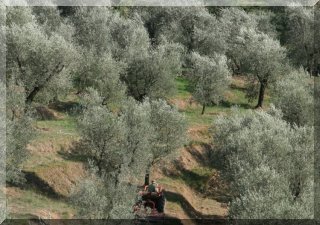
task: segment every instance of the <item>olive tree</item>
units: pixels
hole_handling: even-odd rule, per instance
[[[168,41],[164,41],[155,49],[149,49],[147,55],[140,57],[133,57],[128,66],[127,72],[123,78],[128,88],[128,93],[137,100],[142,101],[145,97],[158,98],[164,98],[169,96],[174,93],[175,89],[175,79],[181,72],[181,62],[180,58],[183,51],[180,45],[167,42]]]
[[[284,77],[275,84],[275,88],[273,90],[274,99],[274,103],[276,107],[282,110],[284,119],[292,124],[295,124],[300,126],[313,124],[314,108],[314,85],[313,81],[305,70],[301,68],[300,70],[292,70],[288,75]]]
[[[240,30],[249,29],[257,29],[257,22],[255,18],[247,13],[243,9],[236,7],[229,7],[221,9],[219,20],[223,31],[221,34],[223,34],[225,41],[227,45],[226,54],[229,59],[231,59],[231,67],[234,73],[242,73],[242,60],[243,48],[242,50],[244,44],[241,39],[244,34]]]
[[[97,54],[102,53],[109,52],[111,49],[112,43],[110,43],[111,37],[110,28],[109,24],[113,14],[109,7],[77,7],[75,14],[70,17],[70,19],[75,29],[74,37],[77,43],[82,47],[88,49],[93,49]]]
[[[115,61],[111,54],[106,53],[101,55],[98,57],[94,51],[86,49],[82,51],[79,65],[75,73],[74,80],[74,85],[77,89],[79,93],[84,93],[87,88],[92,88],[96,89],[103,98],[102,104],[106,105],[115,104],[121,103],[124,98],[126,90],[126,87],[123,82],[120,81],[120,75],[124,70],[124,65]]]
[[[101,218],[124,218],[132,216],[129,212],[134,200],[135,192],[134,184],[136,184],[153,163],[173,152],[184,143],[185,135],[184,117],[180,115],[176,109],[171,107],[164,100],[151,100],[147,99],[143,102],[138,102],[130,97],[117,113],[109,111],[106,107],[101,104],[103,100],[95,89],[89,89],[87,95],[83,98],[85,108],[83,114],[79,119],[79,128],[81,136],[80,142],[82,146],[80,154],[86,155],[89,160],[89,167],[93,176],[87,181],[80,183],[75,189],[72,197],[74,204],[81,208],[80,213],[83,216],[87,216]],[[89,210],[93,208],[100,211],[93,215]],[[104,201],[99,201],[95,202],[98,197],[104,195]],[[93,183],[97,183],[98,187],[94,187]],[[102,185],[98,190],[99,184]]]
[[[156,161],[169,155],[184,144],[186,141],[186,124],[185,117],[181,114],[180,114],[176,108],[167,104],[165,100],[150,101],[150,120],[152,126],[154,130],[154,139],[151,146],[152,158],[151,165],[155,163]]]
[[[202,104],[203,108],[201,114],[204,114],[206,105],[214,103],[214,104],[218,104],[223,98],[224,93],[228,89],[228,85],[230,81],[230,73],[227,64],[227,60],[225,56],[216,54],[211,58],[205,56],[201,56],[197,53],[193,53],[192,57],[193,71],[193,77],[195,81],[195,85],[194,89],[193,96],[196,100]]]
[[[6,181],[15,184],[22,183],[26,181],[22,172],[22,164],[28,156],[27,145],[34,136],[35,133],[32,127],[32,118],[29,111],[26,112],[25,94],[24,89],[20,86],[16,85],[11,81],[7,78],[6,91],[6,157]]]
[[[100,104],[103,100],[94,89],[90,89],[90,97],[86,97],[92,103],[87,103],[83,114],[79,119],[79,129],[81,133],[82,143],[88,148],[85,148],[85,154],[93,159],[98,168],[98,172],[102,174],[111,170],[122,164],[126,163],[130,166],[137,163],[136,160],[142,165],[146,167],[151,165],[160,158],[164,157],[185,143],[185,121],[184,116],[179,113],[177,109],[169,105],[163,100],[153,100],[147,99],[143,102],[139,102],[129,98],[117,114],[107,110],[104,106]],[[145,164],[141,163],[142,155],[144,160]],[[128,161],[123,161],[125,155]],[[134,167],[138,170],[138,164]],[[147,170],[140,170],[144,172]]]
[[[31,16],[27,8],[24,13],[33,19],[31,21],[22,25],[20,20],[16,22],[13,20],[7,25],[7,75],[10,79],[14,79],[17,84],[25,88],[25,101],[29,104],[42,94],[46,95],[50,92],[55,91],[48,97],[52,98],[59,93],[64,92],[70,85],[70,69],[76,55],[72,44],[58,33],[47,34],[43,28],[39,24],[38,25],[32,14]],[[15,7],[8,12],[11,18],[17,18],[13,15],[17,15],[16,10],[22,10],[18,7]]]
[[[173,42],[182,44],[186,48],[188,52],[195,51],[196,44],[195,31],[196,27],[200,24],[203,24],[212,18],[208,11],[205,7],[144,7],[141,7],[133,9],[141,15],[149,34],[150,39],[154,44],[158,43],[159,37],[161,40],[161,36],[165,36],[169,40],[173,41]]]
[[[105,108],[101,104],[103,100],[95,90],[90,89],[87,99],[90,99],[91,102],[87,102],[83,114],[79,119],[79,129],[82,139],[82,143],[85,147],[85,155],[95,162],[95,165],[98,169],[98,174],[101,175],[117,169],[122,163],[122,152],[118,149],[123,149],[125,140],[126,130],[123,119]]]
[[[35,17],[32,12],[32,7],[27,7],[7,7],[6,18],[6,22],[7,26],[11,26],[14,24],[21,26],[25,25],[23,24],[31,23],[34,21]]]
[[[243,34],[242,42],[243,44],[242,65],[245,72],[249,77],[251,81],[251,86],[248,90],[247,98],[252,99],[258,96],[258,100],[256,108],[262,107],[263,105],[265,93],[266,89],[270,83],[273,83],[283,75],[287,67],[286,58],[286,53],[285,48],[280,45],[279,41],[273,39],[264,33],[260,33],[255,30],[250,29],[248,30],[242,30]]]
[[[5,62],[0,61],[0,71],[1,79],[0,77],[1,105],[1,130],[3,143],[1,143],[1,171],[5,171],[7,174],[1,174],[1,178],[4,178],[3,182],[9,182],[15,184],[23,183],[25,179],[21,170],[22,168],[22,164],[28,156],[27,145],[33,136],[33,130],[31,126],[32,120],[30,116],[30,113],[25,111],[26,107],[25,102],[25,93],[24,89],[16,80],[9,76],[4,77],[6,72],[4,66]],[[7,7],[7,26],[11,26],[14,22],[21,25],[32,21],[33,17],[31,13],[31,8],[25,7]],[[1,44],[5,43],[4,38],[6,27],[2,22],[0,25],[1,33],[0,32]],[[4,50],[4,46],[0,46],[1,53]],[[1,7],[0,16],[3,16]],[[1,60],[4,58],[0,56]]]
[[[105,208],[107,208],[107,204],[108,200],[106,191],[104,187],[103,181],[96,177],[92,176],[84,180],[73,189],[70,197],[72,204],[78,206],[78,217],[88,219],[105,219]]]
[[[303,66],[311,75],[315,72],[315,67],[314,63],[315,58],[314,33],[315,26],[319,25],[314,16],[314,9],[300,6],[301,7],[286,7],[285,12],[286,23],[285,38],[285,45],[288,49],[288,55],[292,62],[299,67],[299,66]]]
[[[286,56],[286,49],[280,45],[279,41],[275,39],[276,35],[273,26],[270,25],[272,14],[259,12],[253,13],[248,13],[243,10],[235,8],[227,8],[222,10],[220,21],[227,34],[227,45],[228,45],[226,54],[232,61],[232,67],[234,72],[247,74],[249,78],[249,83],[247,97],[251,100],[258,97],[258,101],[256,108],[262,107],[266,88],[270,83],[274,83],[283,73],[285,68],[287,67]]]
[[[218,19],[221,31],[219,33],[221,39],[222,37],[225,43],[226,54],[229,59],[231,59],[231,67],[234,73],[243,73],[242,64],[245,59],[243,56],[244,51],[247,51],[243,48],[246,46],[250,47],[250,43],[245,43],[246,38],[247,34],[244,30],[253,30],[257,33],[263,33],[274,39],[277,37],[276,27],[271,22],[275,15],[272,12],[264,10],[254,10],[248,13],[244,9],[237,7],[228,7],[221,9]]]
[[[229,34],[227,29],[223,26],[220,20],[213,15],[209,14],[203,14],[203,20],[196,23],[193,34],[194,38],[194,51],[198,51],[201,55],[205,55],[209,57],[214,57],[216,53],[221,54],[227,54],[229,45],[228,42]]]
[[[293,126],[282,119],[282,112],[272,107],[269,112],[259,111],[250,111],[245,114],[239,112],[235,112],[230,116],[224,116],[217,119],[213,125],[215,147],[223,154],[224,173],[228,176],[231,183],[231,188],[234,195],[230,207],[230,217],[242,219],[293,219],[312,218],[314,201],[313,196],[313,143],[314,139],[313,134],[313,129],[309,127],[301,127]]]
[[[125,90],[131,96],[140,101],[147,97],[157,98],[158,97],[166,97],[172,93],[175,89],[174,79],[180,73],[181,67],[180,57],[182,50],[181,46],[162,40],[158,46],[154,49],[150,44],[148,34],[139,15],[134,12],[129,18],[122,17],[116,10],[105,7],[97,8],[78,9],[72,20],[75,27],[75,38],[80,46],[84,47],[82,65],[77,72],[75,83],[77,88],[82,89],[89,87],[93,87],[110,102],[115,102],[112,96],[123,97]],[[122,82],[126,85],[127,91],[123,85]],[[98,74],[99,79],[95,78]],[[100,82],[102,80],[107,82]]]
[[[267,10],[258,10],[254,11],[250,12],[252,13],[248,13],[256,22],[256,26],[257,30],[266,34],[270,37],[274,39],[276,39],[278,36],[276,25],[273,21],[276,17],[275,13],[271,11]]]

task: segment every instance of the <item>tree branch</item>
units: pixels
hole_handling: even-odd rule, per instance
[[[34,87],[32,91],[27,95],[26,99],[26,103],[28,104],[32,103],[35,97],[46,85],[52,78],[55,74],[59,74],[64,68],[64,65],[61,63],[59,63],[52,72],[45,80],[42,84],[39,85]]]

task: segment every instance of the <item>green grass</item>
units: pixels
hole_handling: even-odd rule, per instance
[[[19,189],[17,193],[13,196],[9,196],[8,202],[8,206],[11,210],[11,213],[9,213],[9,217],[14,218],[30,218],[31,215],[36,215],[46,210],[43,214],[47,214],[47,218],[54,216],[54,214],[59,215],[64,219],[70,218],[70,216],[75,214],[75,210],[71,207],[64,201],[60,199],[58,200],[47,197],[37,193],[32,190],[21,190]]]
[[[204,192],[206,188],[207,181],[209,180],[214,171],[215,170],[207,167],[196,167],[192,169],[192,170],[183,172],[181,178],[188,186],[199,192]]]
[[[54,140],[59,143],[59,140],[73,139],[78,137],[77,127],[75,118],[70,116],[64,115],[66,116],[62,119],[58,120],[46,120],[36,121],[34,125],[37,129],[44,130],[40,132],[39,132],[35,139],[35,141],[43,141]]]
[[[202,115],[201,116],[202,107],[198,106],[200,107],[192,108],[194,107],[188,107],[184,112],[189,126],[208,125],[212,125],[213,122],[215,118],[219,115],[224,114],[227,110],[224,108],[220,106],[207,106],[204,114]]]
[[[176,77],[176,82],[177,92],[175,98],[184,99],[188,99],[191,95],[191,88],[189,83],[187,79],[182,77],[178,77],[177,79]]]
[[[179,110],[185,114],[189,126],[193,126],[212,125],[215,118],[220,115],[225,115],[231,113],[232,107],[237,107],[242,113],[249,109],[253,109],[256,104],[256,100],[249,102],[246,96],[245,87],[237,81],[235,80],[225,95],[225,99],[218,105],[212,105],[206,106],[205,113],[201,116],[202,107],[200,104],[191,106],[187,103],[188,106],[185,109]],[[178,90],[176,96],[172,96],[175,98],[186,101],[191,95],[191,86],[189,82],[186,78],[180,77],[176,79],[176,85]],[[265,97],[264,107],[266,108],[270,106],[271,99],[267,92],[267,94]]]

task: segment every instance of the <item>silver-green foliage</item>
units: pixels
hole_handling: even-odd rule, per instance
[[[287,28],[285,32],[285,43],[288,50],[288,54],[292,62],[299,67],[302,66],[310,72],[314,70],[316,65],[314,65],[315,61],[315,52],[316,54],[314,43],[315,45],[315,26],[319,26],[318,22],[314,16],[314,9],[311,7],[301,7],[286,7],[285,12],[285,16],[286,20]]]
[[[250,111],[245,114],[238,112],[228,117],[221,117],[216,120],[213,128],[214,132],[214,141],[218,149],[224,156],[225,173],[229,176],[234,197],[230,206],[230,217],[234,218],[257,219],[293,219],[312,218],[313,216],[313,146],[313,129],[309,127],[301,127],[293,126],[282,119],[282,112],[273,108],[268,112],[260,111]]]
[[[94,88],[98,91],[103,98],[103,104],[116,104],[122,101],[125,95],[126,89],[125,85],[120,81],[120,75],[124,70],[124,66],[122,63],[116,62],[110,53],[105,53],[98,56],[96,52],[91,49],[83,49],[81,55],[80,61],[75,74],[74,83],[79,92],[84,92],[88,87]]]
[[[35,134],[32,127],[32,119],[29,111],[25,112],[26,107],[25,102],[25,94],[24,89],[19,86],[13,84],[8,79],[7,83],[6,94],[6,180],[11,183],[17,184],[25,181],[23,174],[21,171],[23,162],[28,156],[27,145]]]
[[[48,101],[59,94],[66,92],[70,86],[70,68],[76,55],[73,46],[64,36],[57,32],[47,33],[44,26],[39,25],[28,7],[21,9],[20,7],[12,7],[8,12],[10,20],[7,26],[7,76],[12,79],[18,84],[25,88],[26,96],[26,102],[31,103],[37,98]],[[24,22],[19,14],[22,9],[27,23],[22,23]]]
[[[274,92],[274,103],[277,108],[282,110],[284,119],[292,124],[296,124],[300,126],[307,125],[313,125],[314,107],[314,82],[312,78],[310,78],[309,73],[302,69],[298,70],[294,70],[292,71],[282,79],[278,81],[275,85]]]
[[[220,26],[218,19],[214,15],[210,14],[205,7],[164,7],[144,8],[142,7],[134,10],[139,12],[146,26],[150,36],[155,43],[158,43],[162,36],[164,36],[169,40],[184,46],[188,52],[197,51],[202,54],[211,56],[214,52],[223,53],[226,51],[226,46],[225,37],[226,33],[224,27]]]
[[[245,29],[241,31],[242,37],[238,40],[243,44],[241,60],[243,71],[248,75],[251,81],[250,86],[252,87],[248,89],[247,98],[252,99],[259,96],[258,101],[257,107],[262,107],[263,102],[266,88],[269,85],[276,82],[284,73],[287,68],[286,55],[286,49],[280,45],[279,41],[271,38],[267,35],[263,33],[260,33],[253,29]]]
[[[272,20],[275,19],[275,15],[272,11],[268,11],[258,10],[248,14],[256,21],[256,26],[259,31],[264,33],[268,35],[270,37],[274,39],[276,39],[278,34],[277,33],[276,27]]]
[[[240,48],[246,44],[241,41],[242,34],[240,30],[247,29],[256,29],[257,25],[257,21],[251,16],[242,9],[235,7],[231,7],[229,8],[225,8],[221,10],[221,17],[219,18],[220,24],[224,32],[224,38],[227,44],[227,48],[226,53],[227,57],[231,59],[232,61],[231,67],[233,68],[235,72],[241,72],[241,63],[242,59],[243,49]]]
[[[0,186],[3,190],[6,184],[6,94],[5,85],[1,80],[0,82]],[[2,190],[0,193],[0,221],[2,222],[6,217],[6,198],[5,194]],[[3,11],[3,7],[0,2],[0,16],[2,15]]]
[[[155,140],[154,138],[150,147],[149,147],[152,153],[152,163],[171,154],[175,150],[183,145],[186,141],[186,122],[184,116],[178,112],[176,108],[172,106],[167,104],[165,100],[150,101],[150,106],[151,110],[149,115],[151,120],[151,125],[154,130],[154,134]]]
[[[120,80],[120,74],[124,73],[125,65],[123,62],[119,62],[115,59],[113,54],[114,44],[112,33],[112,28],[114,21],[118,19],[119,15],[114,13],[108,7],[79,7],[71,20],[75,30],[74,39],[79,46],[78,46],[80,54],[80,62],[75,74],[74,83],[79,92],[83,92],[85,89],[90,87],[96,89],[103,98],[103,104],[117,103],[122,101],[126,90],[124,85]]]
[[[227,50],[226,55],[230,58],[232,63],[231,66],[235,72],[248,75],[250,81],[247,90],[247,96],[249,100],[253,100],[259,95],[257,107],[262,107],[264,99],[265,91],[268,85],[275,82],[283,73],[283,72],[286,67],[286,49],[282,47],[277,39],[275,28],[270,22],[273,16],[272,13],[259,11],[252,13],[248,13],[243,10],[236,8],[227,8],[222,10],[220,19],[221,25],[224,29],[226,34]]]
[[[150,48],[146,55],[141,55],[133,57],[129,62],[127,72],[124,79],[128,87],[128,93],[136,99],[142,101],[145,97],[156,98],[160,98],[167,97],[174,93],[175,89],[175,79],[181,72],[181,62],[180,58],[183,51],[182,47],[180,45],[171,43],[163,40],[159,46],[158,45],[156,49]]]
[[[97,92],[91,89],[91,96],[87,98],[92,102],[87,105],[83,115],[79,120],[79,126],[82,138],[82,143],[88,146],[87,151],[88,156],[92,157],[99,169],[99,172],[103,173],[113,171],[123,164],[133,165],[137,160],[141,166],[142,164],[144,169],[138,170],[142,173],[146,171],[146,167],[156,160],[169,154],[185,142],[185,123],[184,116],[179,113],[176,108],[169,105],[163,100],[151,100],[147,99],[141,103],[129,98],[126,103],[117,114],[108,110],[100,104],[102,100],[97,93]],[[145,164],[140,163],[141,156]],[[134,168],[138,169],[137,164]]]
[[[217,104],[222,100],[225,92],[228,88],[230,81],[230,72],[227,65],[227,58],[223,55],[216,54],[211,58],[204,56],[202,56],[197,53],[193,53],[192,56],[193,73],[193,77],[195,82],[193,97],[205,107],[207,105],[212,103]]]
[[[85,97],[86,107],[83,114],[79,119],[79,129],[81,134],[82,154],[86,155],[90,160],[90,167],[94,169],[94,173],[98,183],[103,182],[103,191],[97,191],[91,184],[90,191],[86,191],[84,186],[88,183],[80,183],[77,190],[75,190],[73,199],[75,204],[79,207],[81,216],[97,217],[101,218],[101,214],[104,218],[126,218],[126,216],[133,216],[129,212],[134,200],[135,192],[133,184],[137,185],[145,173],[155,161],[161,157],[165,157],[183,144],[185,140],[185,127],[184,118],[176,109],[171,107],[163,100],[152,101],[148,99],[140,103],[132,99],[128,99],[126,103],[117,113],[109,111],[101,103],[103,100],[95,90],[89,89],[89,94]],[[95,215],[91,214],[88,204],[100,211]],[[95,199],[99,198],[101,194],[107,197],[105,201],[95,203]],[[129,214],[123,214],[120,212],[126,212]],[[84,181],[89,183],[94,181]]]
[[[113,95],[118,97],[124,95],[125,88],[119,80],[124,81],[127,87],[127,93],[136,99],[141,101],[146,97],[165,97],[172,93],[175,89],[174,82],[175,77],[181,73],[180,57],[182,50],[180,46],[162,40],[160,44],[156,49],[151,46],[148,34],[140,17],[138,14],[133,14],[127,18],[123,17],[116,11],[107,7],[95,8],[79,8],[72,21],[75,27],[75,38],[80,46],[84,48],[82,64],[77,72],[76,81],[76,85],[80,90],[87,87],[92,87],[99,91],[101,95],[106,97],[106,102]],[[106,81],[98,84],[100,80]],[[115,101],[111,98],[109,102]],[[97,74],[99,78],[96,78]]]

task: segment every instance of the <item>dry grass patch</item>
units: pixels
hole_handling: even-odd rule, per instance
[[[72,208],[65,202],[61,200],[57,200],[49,198],[33,191],[34,190],[24,190],[14,187],[7,187],[6,190],[7,197],[8,217],[11,218],[27,219],[32,218],[38,218],[40,217],[44,219],[69,219],[73,218],[76,213],[76,210]]]
[[[34,173],[43,181],[50,186],[50,187],[56,194],[67,197],[70,193],[74,185],[81,179],[86,175],[85,169],[83,164],[78,162],[68,162],[68,163],[53,165],[49,165],[42,167],[36,169]]]

